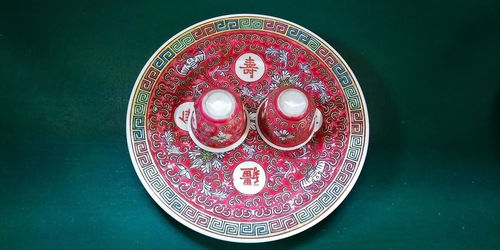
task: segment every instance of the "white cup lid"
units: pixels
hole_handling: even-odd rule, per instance
[[[295,117],[300,116],[304,114],[308,106],[308,100],[304,93],[296,89],[287,89],[280,93],[278,97],[278,107],[283,114],[290,117]]]
[[[204,111],[207,115],[213,119],[217,120],[226,119],[230,117],[234,113],[236,102],[232,94],[231,95],[228,91],[216,89],[218,90],[213,90],[206,94],[202,102],[202,106]]]

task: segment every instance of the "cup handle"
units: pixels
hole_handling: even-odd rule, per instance
[[[321,127],[323,122],[323,118],[322,114],[320,110],[316,108],[315,114],[314,117],[314,132],[317,132]]]

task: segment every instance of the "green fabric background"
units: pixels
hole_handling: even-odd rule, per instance
[[[496,1],[417,1],[413,2],[343,1],[200,1],[39,1],[27,2],[2,0],[0,4],[0,102],[1,110],[0,191],[0,249],[30,248],[56,249],[67,248],[110,248],[114,249],[145,248],[182,249],[227,247],[240,249],[271,248],[314,249],[318,248],[417,249],[427,248],[448,249],[500,249],[500,243],[500,69],[500,2]],[[145,63],[161,44],[181,30],[203,19],[231,13],[256,13],[280,17],[302,25],[319,35],[337,49],[354,71],[363,89],[369,110],[371,133],[369,150],[364,168],[353,190],[337,210],[313,228],[287,239],[259,245],[245,245],[218,241],[194,232],[172,219],[151,199],[135,174],[128,152],[125,131],[126,110],[130,93],[137,76]]]

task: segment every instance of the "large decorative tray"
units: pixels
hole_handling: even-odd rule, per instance
[[[346,197],[360,174],[368,147],[368,118],[366,106],[360,87],[352,71],[336,51],[319,37],[299,25],[277,18],[258,15],[231,15],[210,19],[194,25],[182,31],[163,44],[145,65],[136,82],[131,95],[127,117],[127,139],[132,162],[143,185],[158,205],[179,222],[198,232],[219,239],[238,242],[261,242],[285,238],[310,228],[331,213]],[[302,88],[313,97],[323,115],[323,125],[307,145],[292,151],[281,151],[268,146],[259,136],[255,128],[255,112],[271,90],[283,85],[294,85]],[[210,153],[196,146],[185,129],[192,102],[211,86],[226,88],[241,97],[250,117],[250,131],[243,144],[233,150],[223,153]]]

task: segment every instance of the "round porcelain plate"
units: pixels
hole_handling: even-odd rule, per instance
[[[332,212],[346,197],[360,174],[368,146],[368,118],[366,106],[361,90],[353,73],[337,52],[319,37],[299,25],[273,17],[247,14],[217,17],[194,25],[182,31],[162,45],[146,64],[137,79],[131,95],[127,117],[127,139],[132,162],[142,183],[151,196],[169,215],[195,231],[219,239],[238,242],[260,242],[280,239],[299,233],[316,224]],[[323,115],[323,125],[307,145],[292,151],[281,151],[268,146],[259,136],[255,127],[256,110],[271,90],[284,85],[296,85],[312,96]],[[194,100],[205,91],[214,86],[225,88],[241,97],[251,119],[250,132],[242,144],[233,150],[223,153],[210,153],[196,146],[190,138],[185,125]],[[285,131],[277,131],[286,140],[292,136]]]

